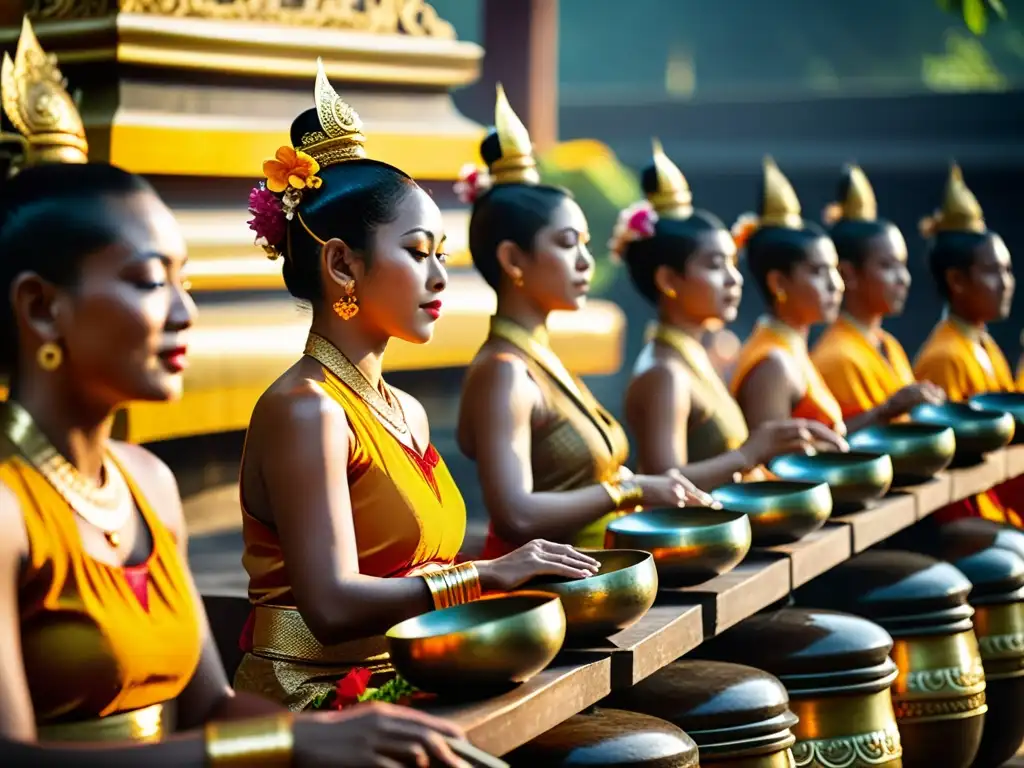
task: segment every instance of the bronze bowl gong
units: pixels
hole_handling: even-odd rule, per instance
[[[730,511],[745,513],[749,517],[753,541],[758,546],[768,546],[796,541],[809,533],[822,527],[832,513],[833,497],[827,484],[820,482],[801,482],[785,480],[768,480],[764,481],[726,484],[714,490],[711,495]]]
[[[810,455],[798,453],[781,456],[769,462],[768,470],[783,480],[826,483],[831,490],[835,508],[859,508],[884,496],[893,483],[893,464],[888,454],[869,453],[860,451],[843,452],[823,452]]]
[[[601,563],[597,575],[581,579],[552,580],[547,576],[530,581],[524,588],[528,590],[555,593],[561,600],[567,621],[566,640],[576,643],[606,638],[629,627],[641,618],[653,605],[658,589],[658,574],[653,555],[646,551],[618,549],[603,550],[583,550]]]
[[[469,603],[427,613],[404,621],[389,629],[385,636],[393,665],[400,675],[422,690],[444,695],[487,694],[512,687],[529,679],[547,667],[561,649],[566,633],[566,616],[558,596],[548,593],[522,592],[517,594],[488,597]]]
[[[1010,413],[1015,421],[1015,428],[1012,442],[1015,444],[1024,443],[1024,392],[993,392],[973,396],[968,400],[969,404],[987,411],[1004,412]]]
[[[751,546],[751,526],[745,514],[702,508],[666,509],[645,511],[621,517],[611,522],[606,529],[605,547],[643,550],[652,553],[661,585],[679,587],[697,585],[731,570],[743,560]]]
[[[848,441],[850,448],[859,451],[890,455],[893,467],[893,485],[910,485],[926,481],[949,466],[955,454],[956,442],[952,428],[939,425],[919,423],[894,423],[876,425],[865,428],[849,436]]]
[[[1005,411],[985,410],[963,403],[948,403],[938,404],[921,404],[910,411],[911,420],[915,422],[934,424],[951,427],[954,431],[956,445],[955,462],[969,462],[977,459],[986,453],[1002,448],[1009,444],[1013,437],[1015,424],[1013,416]]]

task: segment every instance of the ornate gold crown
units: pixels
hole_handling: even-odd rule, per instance
[[[942,231],[954,231],[984,233],[987,229],[982,209],[977,199],[965,183],[960,167],[954,162],[951,167],[946,187],[944,200],[941,209],[931,216],[922,219],[920,226],[922,232],[926,237]]]
[[[866,175],[859,166],[852,164],[845,168],[846,177],[848,182],[848,188],[844,199],[830,204],[826,209],[823,217],[828,224],[832,224],[840,220],[861,221],[877,221],[877,202],[874,191]]]
[[[341,98],[329,82],[324,69],[322,59],[318,57],[315,87],[315,103],[321,130],[307,133],[302,136],[300,145],[294,148],[312,156],[322,168],[342,162],[365,158],[366,154],[364,146],[366,139],[362,132],[362,122],[355,110]]]
[[[26,166],[42,163],[88,163],[88,146],[81,118],[53,56],[48,55],[42,50],[27,16],[24,21],[16,53],[13,60],[5,53],[0,74],[0,99],[5,113],[20,135],[12,137],[22,144],[25,153],[20,165]]]
[[[516,183],[535,185],[540,183],[540,177],[533,154],[532,143],[527,129],[511,107],[501,84],[496,85],[495,126],[501,152],[501,157],[490,165],[489,170],[493,184]]]
[[[687,181],[680,170],[664,152],[659,140],[655,137],[652,141],[653,163],[657,180],[657,190],[647,194],[647,198],[658,215],[670,219],[684,219],[693,214],[692,194]]]
[[[801,205],[792,185],[771,157],[765,157],[763,161],[763,172],[764,176],[763,199],[759,218],[761,226],[774,226],[792,229],[803,229],[803,222]]]

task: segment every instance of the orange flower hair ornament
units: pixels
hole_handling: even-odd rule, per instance
[[[746,213],[739,216],[739,217],[729,230],[738,249],[744,248],[747,243],[760,227],[760,217],[752,213]]]
[[[621,211],[608,244],[611,254],[617,259],[621,259],[630,243],[654,236],[659,217],[650,201],[644,200],[633,205]]]
[[[320,169],[318,162],[311,156],[290,146],[282,146],[276,151],[275,158],[264,161],[263,170],[266,179],[251,191],[249,199],[249,211],[253,217],[247,224],[256,234],[255,244],[263,248],[269,258],[273,260],[282,255],[282,245],[287,234],[287,222],[293,219],[306,189],[319,189],[323,181],[317,174]]]

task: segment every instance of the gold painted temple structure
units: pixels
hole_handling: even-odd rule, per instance
[[[447,311],[432,342],[422,347],[395,341],[387,356],[389,369],[425,371],[465,366],[485,338],[495,296],[472,268],[467,245],[469,212],[450,189],[464,163],[476,161],[484,127],[462,116],[452,101],[451,90],[477,81],[485,51],[477,44],[457,39],[454,28],[423,0],[16,0],[0,7],[0,49],[14,51],[23,13],[29,13],[44,49],[55,55],[79,103],[94,160],[105,160],[147,176],[175,212],[189,245],[189,276],[200,312],[191,340],[184,399],[174,404],[132,404],[121,426],[125,438],[138,443],[243,430],[258,396],[300,354],[310,318],[285,291],[279,263],[267,260],[246,225],[246,197],[266,157],[287,140],[291,119],[308,106],[317,57],[322,56],[327,76],[364,119],[372,156],[402,168],[432,191],[444,213],[451,250]],[[593,300],[584,311],[552,317],[552,341],[565,362],[580,374],[612,373],[621,363],[624,316],[614,303]]]

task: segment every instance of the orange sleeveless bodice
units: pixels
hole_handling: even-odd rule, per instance
[[[452,565],[463,542],[466,529],[466,510],[463,498],[450,473],[434,446],[430,444],[422,457],[403,445],[380,423],[364,400],[325,368],[322,390],[345,409],[349,427],[348,481],[360,573],[380,578],[413,574],[432,565]],[[243,511],[244,566],[249,576],[249,596],[252,603],[290,607],[295,605],[277,533]]]
[[[811,358],[826,384],[840,405],[845,419],[849,419],[883,404],[900,389],[914,383],[914,374],[904,349],[894,337],[883,330],[879,332],[879,347],[875,346],[863,330],[851,319],[842,316],[826,330],[815,346]]]
[[[761,321],[742,347],[735,367],[730,391],[737,396],[747,375],[774,351],[780,351],[789,358],[805,379],[806,389],[802,397],[792,408],[791,417],[818,421],[839,432],[845,431],[841,407],[811,360],[802,339],[792,338],[796,333],[787,333],[768,322]]]
[[[961,323],[952,318],[946,318],[937,325],[921,349],[915,362],[914,371],[918,379],[931,381],[944,389],[948,398],[955,401],[965,400],[974,395],[988,392],[1015,391],[1016,387],[1008,361],[995,341],[985,332],[978,333],[967,328]]]
[[[83,549],[73,509],[36,469],[16,455],[0,457],[0,483],[11,489],[20,503],[30,551],[20,573],[18,595],[23,660],[37,723],[43,731],[47,725],[97,719],[173,700],[183,691],[195,672],[201,653],[201,632],[195,604],[185,566],[174,537],[155,514],[126,472],[125,478],[154,544],[150,556],[143,564],[119,568],[94,559]]]

